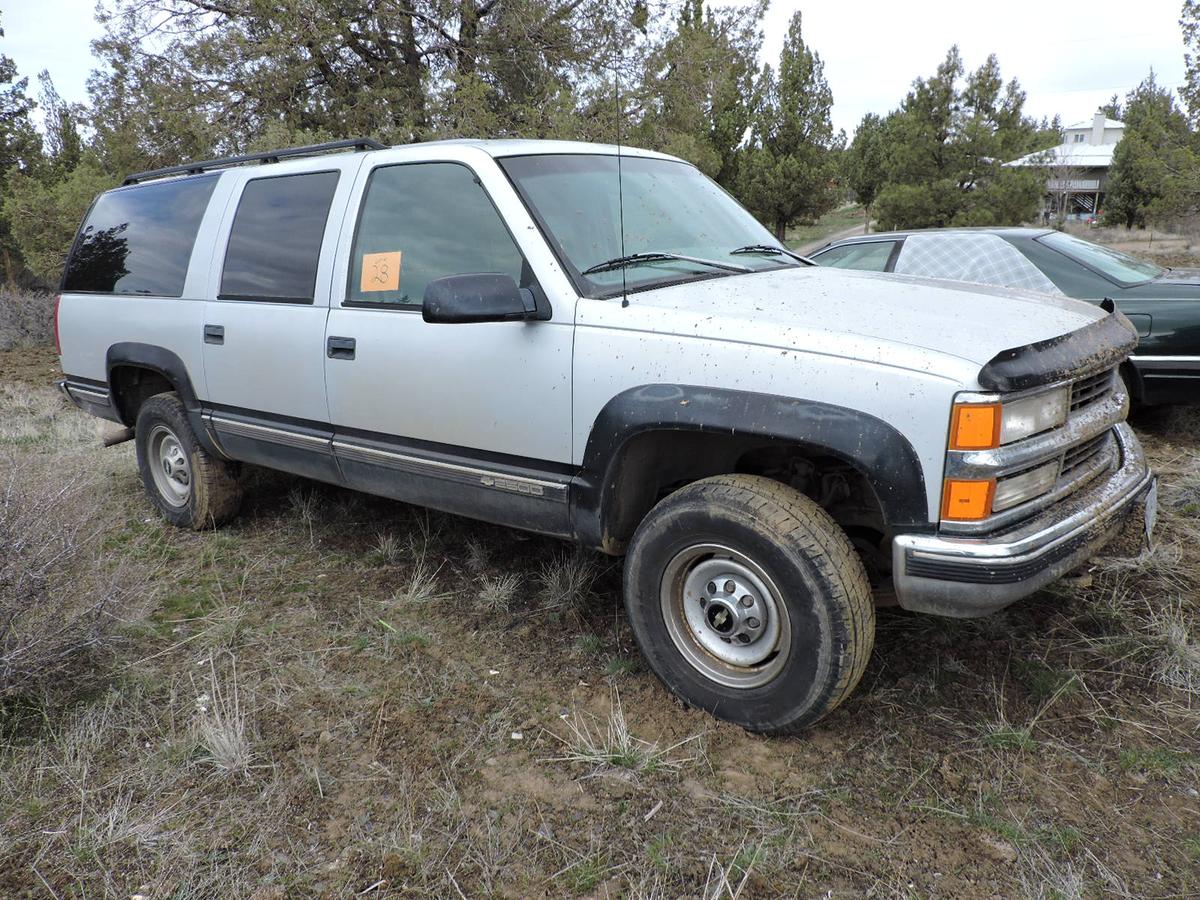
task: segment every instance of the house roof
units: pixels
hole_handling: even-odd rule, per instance
[[[1106,168],[1111,166],[1113,154],[1116,144],[1106,144],[1094,145],[1083,142],[1077,143],[1068,142],[1047,150],[1035,152],[1004,164],[1009,167],[1077,167],[1081,168],[1098,167]]]
[[[1065,126],[1064,130],[1091,130],[1093,127],[1093,120],[1085,120],[1071,125]],[[1104,129],[1121,129],[1125,127],[1123,122],[1107,118],[1104,119]]]

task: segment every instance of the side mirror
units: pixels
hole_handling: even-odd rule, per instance
[[[496,273],[484,273],[447,276],[429,282],[424,293],[422,311],[424,321],[432,323],[469,323],[529,320],[539,318],[538,306],[532,291],[520,288],[510,275]]]

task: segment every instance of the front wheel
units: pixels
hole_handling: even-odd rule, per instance
[[[867,574],[848,536],[815,502],[786,485],[755,475],[717,476],[690,484],[661,501],[639,526],[631,542],[625,565],[625,602],[634,634],[648,663],[666,686],[689,704],[753,731],[782,733],[798,731],[830,712],[849,695],[863,674],[874,640],[874,606]]]
[[[138,467],[146,491],[151,501],[165,519],[177,526],[197,530],[222,524],[237,513],[242,495],[240,484],[231,465],[208,454],[200,444],[190,426],[183,404],[174,393],[164,393],[148,398],[138,411],[135,429],[135,442]]]

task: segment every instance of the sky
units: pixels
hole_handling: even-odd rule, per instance
[[[1177,89],[1184,79],[1183,47],[1178,22],[1181,0],[1024,0],[984,3],[973,0],[833,0],[773,0],[765,24],[764,61],[776,62],[793,11],[802,10],[805,41],[822,56],[834,98],[833,124],[850,134],[866,112],[886,113],[900,103],[915,78],[931,75],[951,45],[957,42],[968,70],[978,67],[991,52],[997,54],[1005,80],[1016,76],[1027,94],[1026,112],[1036,117],[1061,115],[1065,124],[1090,119],[1097,106],[1116,93],[1123,95],[1154,68],[1160,84]],[[68,101],[86,100],[86,78],[93,65],[89,42],[100,35],[92,0],[0,0],[5,37],[0,40],[0,51],[12,57],[36,89],[36,73],[48,68],[60,94]]]

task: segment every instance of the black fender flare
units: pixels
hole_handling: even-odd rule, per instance
[[[160,346],[136,342],[120,342],[110,346],[106,353],[105,369],[114,408],[125,424],[131,427],[135,424],[134,417],[122,408],[113,386],[113,370],[121,366],[130,366],[154,371],[163,376],[172,386],[181,399],[193,431],[206,451],[220,458],[226,457],[214,443],[202,418],[202,408],[183,360],[175,353]]]
[[[612,546],[607,537],[624,449],[635,436],[652,431],[683,431],[743,435],[791,442],[843,461],[860,471],[872,486],[889,527],[907,531],[925,531],[931,528],[923,469],[915,449],[905,436],[882,419],[856,410],[827,403],[761,393],[677,384],[649,384],[623,391],[609,400],[599,413],[589,435],[573,501],[577,537],[587,545],[598,547]]]

